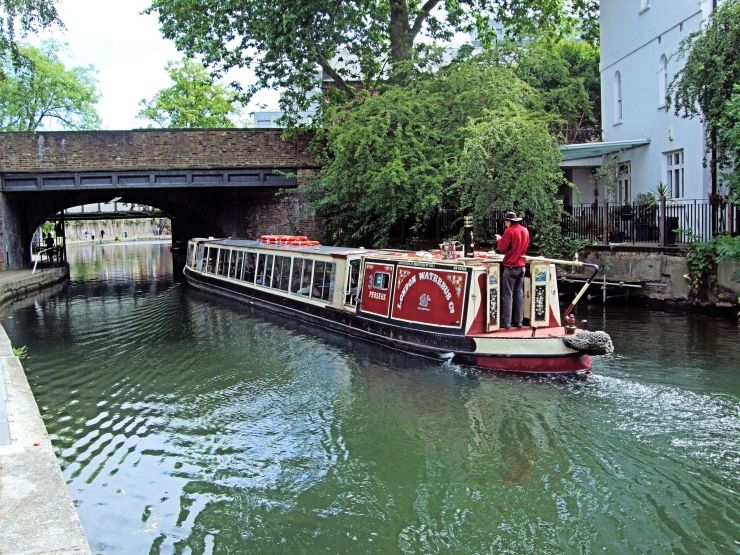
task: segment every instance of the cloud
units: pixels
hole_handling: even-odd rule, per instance
[[[51,37],[69,44],[69,52],[61,57],[67,67],[92,65],[96,68],[101,98],[97,107],[104,129],[127,129],[146,126],[146,122],[135,118],[139,109],[139,101],[143,98],[150,99],[161,89],[169,86],[171,82],[165,68],[168,61],[179,60],[182,56],[175,48],[173,42],[163,38],[160,33],[156,16],[141,13],[150,5],[150,0],[59,0],[57,7],[66,29],[45,32],[30,42]],[[277,105],[277,95],[273,94],[266,97]],[[265,94],[259,98],[264,103]]]

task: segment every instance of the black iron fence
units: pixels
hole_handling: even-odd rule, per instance
[[[577,205],[565,209],[561,223],[564,234],[575,239],[586,240],[593,244],[652,244],[662,246],[686,244],[698,241],[710,241],[715,235],[726,234],[736,235],[740,230],[740,206],[725,202],[710,202],[706,200],[679,200],[659,199],[654,204],[636,203],[619,204]],[[461,234],[462,216],[457,210],[443,209],[440,215],[440,230],[443,237],[452,237]],[[490,237],[503,231],[503,216],[507,209],[492,209],[485,226],[486,235]],[[532,228],[531,216],[526,213],[522,215],[526,226]]]
[[[563,229],[569,236],[579,239],[585,239],[595,243],[642,243],[664,245],[686,244],[697,241],[708,241],[717,235],[728,233],[734,235],[740,231],[740,207],[724,202],[717,203],[696,199],[684,199],[678,200],[660,199],[653,204],[633,203],[614,205],[607,203],[600,205],[579,205],[569,208],[563,218]]]

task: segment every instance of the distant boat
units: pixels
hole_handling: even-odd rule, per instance
[[[239,300],[293,319],[400,350],[474,366],[489,371],[544,374],[588,374],[591,369],[591,355],[610,353],[614,348],[606,332],[591,332],[577,329],[570,313],[599,269],[597,265],[527,256],[527,276],[525,280],[525,322],[522,328],[501,329],[499,325],[500,278],[503,256],[495,253],[476,252],[466,257],[446,244],[436,251],[410,251],[323,246],[303,236],[265,235],[259,240],[215,239],[196,238],[189,241],[184,274],[189,284],[202,290]],[[593,274],[561,318],[556,272],[557,264],[592,268]]]

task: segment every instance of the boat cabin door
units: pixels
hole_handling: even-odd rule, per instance
[[[500,315],[500,274],[501,264],[490,264],[487,269],[487,331],[494,331],[499,329]]]
[[[362,260],[362,256],[348,256],[345,273],[344,285],[345,291],[344,290],[345,304],[347,306],[354,307],[357,305],[360,283],[360,272]]]

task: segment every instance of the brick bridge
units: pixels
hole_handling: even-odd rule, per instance
[[[299,186],[318,170],[314,157],[307,152],[308,138],[284,139],[280,130],[262,129],[214,129],[210,130],[160,130],[0,133],[0,267],[4,269],[22,268],[30,264],[30,241],[36,227],[62,210],[79,205],[109,201],[119,196],[121,201],[154,206],[172,217],[173,241],[178,244],[194,236],[228,236],[255,237],[262,233],[296,233],[315,235],[320,230]]]

